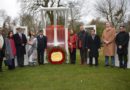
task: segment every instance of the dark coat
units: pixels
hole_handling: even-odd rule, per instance
[[[19,55],[23,55],[26,54],[26,47],[27,39],[25,35],[23,33],[22,36],[22,40],[20,37],[18,33],[17,32],[14,36],[14,38],[16,49],[16,53],[19,57]],[[24,44],[24,46],[21,45]]]
[[[87,48],[87,44],[86,43],[88,35],[88,33],[84,30],[82,31],[81,31],[77,34],[78,38],[77,45],[80,50],[82,48],[83,49]]]
[[[94,40],[91,35],[90,35],[87,40],[87,45],[89,50],[90,48],[89,56],[92,57],[98,57],[99,55],[98,49],[99,49],[101,44],[100,37],[97,35],[96,34]]]
[[[1,50],[0,51],[0,58],[6,57],[5,56],[5,48],[6,44],[5,46],[5,41],[4,39],[4,44]]]
[[[45,49],[46,47],[47,49],[47,38],[48,37],[44,36],[41,38],[39,35],[37,38],[37,50],[40,51],[44,51]]]
[[[126,32],[119,32],[116,37],[117,53],[119,54],[122,54],[127,55],[128,53],[128,48],[129,38],[129,34]],[[119,45],[123,46],[122,47],[122,49],[119,48]]]

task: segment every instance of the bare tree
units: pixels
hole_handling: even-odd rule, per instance
[[[70,2],[71,1],[69,0],[65,0],[67,1],[61,0],[17,0],[21,2],[22,12],[23,13],[28,13],[32,15],[34,14],[36,18],[36,14],[39,12],[36,12],[39,7],[62,7],[60,6],[65,7],[69,7],[70,5],[71,2],[72,7],[73,19],[74,20],[79,20],[81,16],[81,13],[83,6],[85,9],[84,4],[85,4],[84,1],[86,0],[74,0]],[[53,12],[49,12],[49,10],[47,13],[51,22],[52,25],[53,23],[54,16],[53,18]]]
[[[20,17],[20,25],[23,26],[27,26],[28,28],[28,30],[35,30],[35,26],[34,17],[29,14],[22,14]]]
[[[125,14],[127,10],[127,0],[97,0],[95,7],[97,13],[101,16],[105,18],[105,19],[113,24],[113,26],[117,27],[119,23],[120,23],[124,22],[125,18]]]
[[[7,15],[6,11],[2,9],[0,9],[0,17],[5,20],[7,16]]]
[[[22,12],[23,13],[30,13],[28,14],[32,13],[30,14],[36,14],[37,13],[36,10],[40,7],[55,7],[53,6],[58,7],[62,6],[60,2],[62,1],[60,0],[18,0],[21,2]],[[51,24],[53,24],[53,20],[54,16],[53,18],[53,12],[51,12],[47,11],[47,13],[51,22]]]
[[[0,10],[0,26],[2,27],[4,22],[7,17],[7,14],[5,10],[1,9]]]
[[[79,20],[81,16],[82,11],[83,7],[85,9],[87,7],[84,7],[84,4],[86,4],[84,0],[74,0],[70,2],[68,2],[68,4],[69,8],[73,10],[71,11],[70,9],[70,15],[72,11],[72,14],[73,20]],[[87,8],[86,11],[87,13]]]
[[[71,27],[69,28],[73,28],[75,31],[77,28],[78,27],[74,25],[77,24],[78,22],[78,24],[82,22],[79,22],[80,18],[84,15],[87,16],[89,11],[89,10],[88,6],[90,2],[88,1],[90,0],[74,0],[70,2],[68,2],[68,3],[70,10],[70,15],[71,19],[70,24]]]

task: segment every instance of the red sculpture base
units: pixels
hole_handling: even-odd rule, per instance
[[[64,63],[66,55],[65,52],[66,51],[59,47],[54,47],[49,50],[48,51],[48,59],[50,63],[55,64],[60,64]]]
[[[64,51],[65,45],[65,31],[64,26],[60,25],[58,25],[56,26],[57,30],[57,35],[58,47],[55,47],[54,44],[54,25],[50,25],[52,26],[47,26],[46,31],[47,41],[47,45],[48,49],[49,49],[47,53],[48,53],[48,59],[50,63],[55,64],[62,64],[65,60],[65,49]]]

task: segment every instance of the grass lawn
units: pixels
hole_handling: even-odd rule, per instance
[[[130,70],[128,69],[124,70],[124,69],[115,68],[107,67],[109,68],[104,67],[104,58],[101,52],[99,63],[99,67],[90,67],[86,65],[81,66],[79,62],[79,54],[77,54],[77,64],[75,65],[66,64],[60,65],[53,65],[49,64],[45,65],[32,67],[16,68],[16,69],[12,71],[8,71],[6,66],[4,69],[4,72],[0,73],[0,90],[130,90]]]

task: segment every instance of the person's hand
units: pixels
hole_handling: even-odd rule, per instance
[[[27,44],[30,44],[30,41],[28,41]]]
[[[104,41],[105,45],[107,41],[105,39]]]
[[[122,49],[122,47],[123,46],[119,45],[119,49]]]
[[[72,44],[73,43],[69,43],[71,47]]]
[[[100,49],[98,49],[98,52],[100,52]]]
[[[30,41],[27,42],[29,43],[27,44],[32,45],[32,42]]]
[[[22,44],[23,47],[25,44]]]
[[[90,49],[88,49],[88,52],[90,52]]]
[[[109,41],[106,41],[106,44],[109,44]]]
[[[108,40],[106,43],[107,44],[109,44]]]

